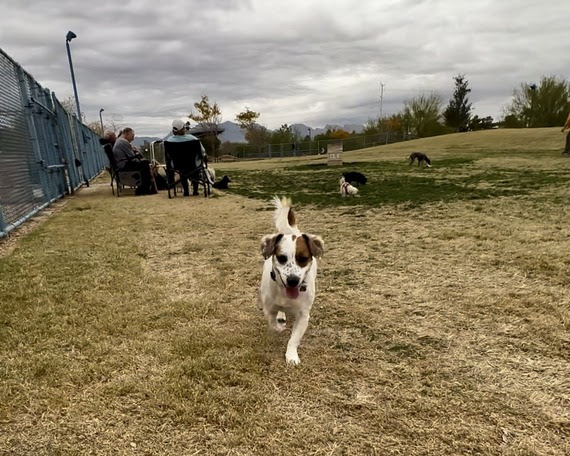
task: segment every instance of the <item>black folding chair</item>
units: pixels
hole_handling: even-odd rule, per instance
[[[211,183],[207,171],[207,160],[206,155],[199,140],[194,140],[179,142],[171,142],[167,140],[163,142],[164,147],[166,166],[166,172],[168,183],[168,197],[172,199],[171,192],[171,188],[176,197],[176,185],[181,183],[186,191],[189,191],[188,184],[189,180],[192,184],[193,190],[202,185],[204,197],[208,197],[210,193],[210,187]],[[180,177],[175,179],[175,173]]]
[[[102,145],[109,162],[109,166],[111,178],[112,193],[115,194],[114,186],[114,182],[117,190],[117,197],[119,197],[122,190],[126,187],[135,188],[141,185],[142,183],[140,172],[136,171],[119,171],[116,164],[113,153],[113,147],[111,143]]]

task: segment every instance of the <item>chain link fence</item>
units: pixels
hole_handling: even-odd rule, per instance
[[[248,144],[239,143],[223,144],[219,152],[222,160],[226,157],[245,160],[252,159],[278,158],[324,154],[326,154],[328,149],[328,144],[342,142],[343,151],[350,151],[414,139],[414,135],[405,134],[398,132],[384,132],[380,134],[356,136],[343,139],[318,140],[304,141],[292,143],[276,144],[270,144],[258,147]]]
[[[16,62],[0,48],[0,237],[7,235],[10,231],[59,198],[70,193],[99,174],[106,164],[106,158],[98,142],[99,136],[66,111],[53,93],[43,87]]]
[[[346,152],[351,150],[355,150],[399,142],[418,138],[414,135],[396,132],[385,132],[372,135],[355,136],[341,140],[337,139],[302,141],[293,143],[273,144],[258,146],[242,143],[223,143],[215,157],[209,156],[210,161],[243,160],[261,160],[267,158],[300,157],[307,155],[327,154],[328,145],[342,143],[342,150]],[[141,153],[150,160],[154,160],[164,164],[164,147],[161,140],[140,146]]]
[[[223,143],[215,157],[209,157],[210,161],[241,160],[252,160],[326,154],[329,144],[342,142],[343,151],[350,151],[399,142],[417,138],[417,136],[398,132],[384,132],[376,134],[351,137],[343,139],[319,140],[305,141],[292,143],[272,144],[261,146],[256,146],[244,143]],[[164,152],[162,141],[157,141],[143,145],[140,150],[143,155],[150,160],[156,160],[160,163],[164,163]]]

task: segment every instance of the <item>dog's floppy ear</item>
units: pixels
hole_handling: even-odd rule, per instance
[[[310,251],[312,255],[318,258],[322,257],[324,253],[324,242],[320,236],[303,234],[303,237],[307,242]]]
[[[267,235],[262,238],[261,248],[261,252],[264,258],[267,259],[273,255],[276,246],[279,242],[283,236],[283,234],[275,234],[271,235]]]

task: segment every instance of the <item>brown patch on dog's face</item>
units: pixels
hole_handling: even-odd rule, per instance
[[[296,239],[296,246],[295,259],[297,263],[300,267],[305,267],[312,259],[312,254],[309,245],[304,235]]]

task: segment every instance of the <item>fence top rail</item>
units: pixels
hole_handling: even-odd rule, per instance
[[[1,48],[0,49],[0,54],[7,59],[15,66],[22,70],[22,71],[27,77],[31,79],[40,87],[45,90],[45,88],[39,84],[31,74],[23,68],[23,66],[16,61],[11,57]]]

